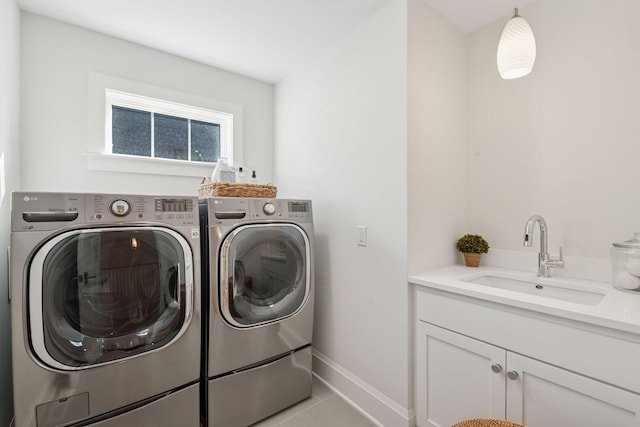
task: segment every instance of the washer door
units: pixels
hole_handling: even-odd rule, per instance
[[[239,227],[232,231],[222,243],[220,255],[220,275],[219,279],[220,307],[223,317],[230,325],[240,328],[252,327],[279,320],[291,316],[301,309],[307,300],[310,288],[310,252],[308,236],[301,228],[293,224],[254,224]]]
[[[157,349],[174,341],[184,332],[190,323],[193,306],[193,260],[190,246],[184,238],[173,230],[159,227],[123,227],[70,231],[52,238],[36,252],[29,267],[29,323],[32,348],[39,359],[51,367],[68,370],[89,368]]]

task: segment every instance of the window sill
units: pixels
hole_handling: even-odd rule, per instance
[[[89,170],[122,173],[132,173],[152,175],[163,175],[191,177],[197,177],[210,176],[214,168],[214,164],[191,163],[177,160],[163,159],[155,159],[131,156],[113,154],[91,153],[86,153]]]

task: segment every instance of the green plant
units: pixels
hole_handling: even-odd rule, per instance
[[[479,235],[466,234],[457,240],[456,246],[458,251],[465,253],[487,253],[490,247],[487,241],[483,237]]]

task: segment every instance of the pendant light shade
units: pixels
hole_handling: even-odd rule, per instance
[[[515,9],[514,16],[508,21],[502,33],[499,43],[497,53],[497,65],[500,76],[504,79],[513,79],[525,76],[531,72],[536,58],[536,47],[535,38],[531,28],[525,19],[519,16],[517,7]]]

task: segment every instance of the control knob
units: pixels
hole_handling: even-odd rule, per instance
[[[267,215],[272,215],[276,212],[276,208],[274,204],[272,203],[266,203],[263,207],[263,212]]]
[[[129,202],[122,199],[118,199],[111,202],[110,206],[110,210],[115,216],[122,217],[126,216],[131,210],[131,206]]]

